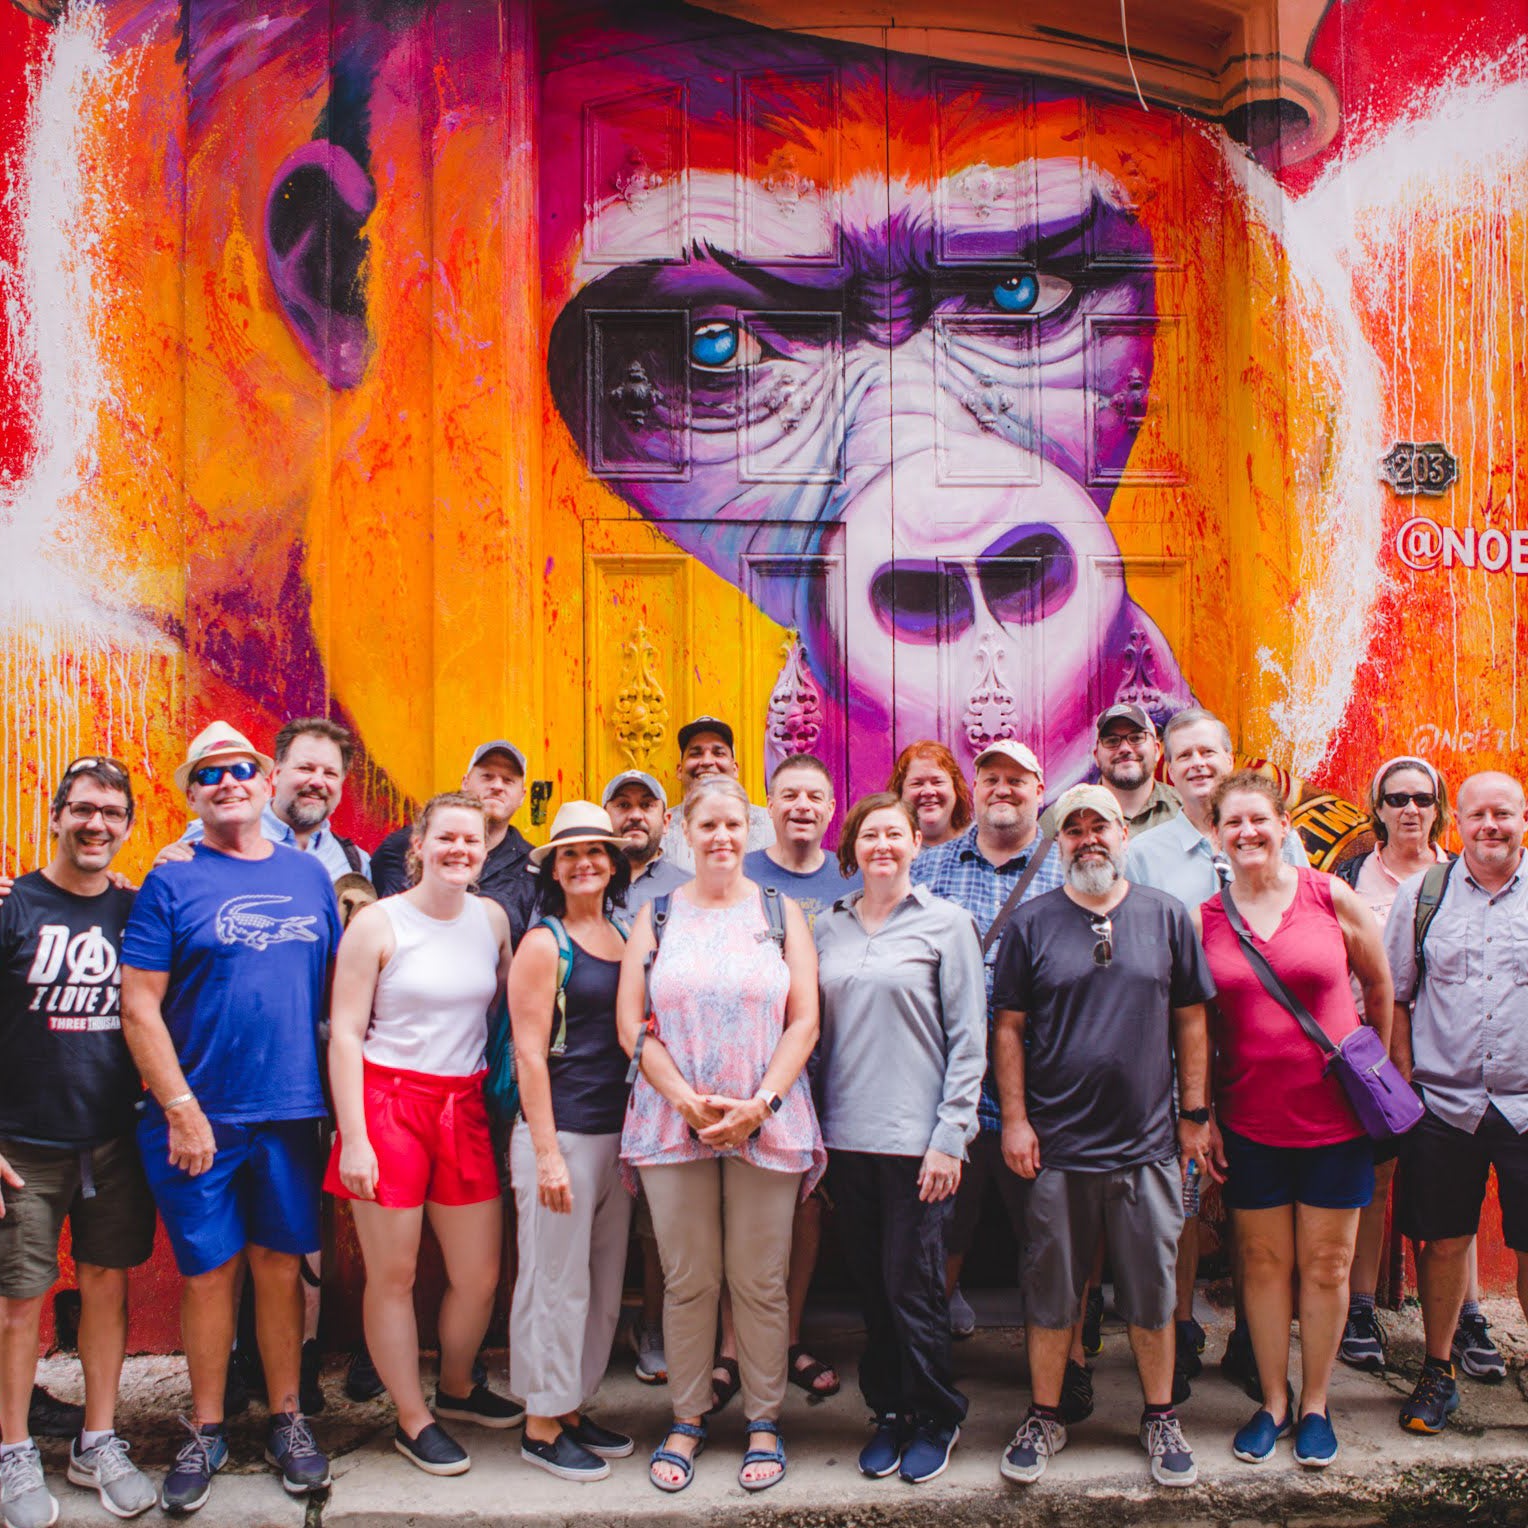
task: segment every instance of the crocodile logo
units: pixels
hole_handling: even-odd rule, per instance
[[[261,910],[291,903],[291,896],[275,894],[253,894],[232,898],[219,908],[214,925],[220,943],[230,945],[241,944],[258,951],[291,941],[318,942],[319,936],[311,927],[317,920],[316,915],[278,917]]]

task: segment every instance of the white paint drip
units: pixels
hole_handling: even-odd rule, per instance
[[[1302,510],[1313,518],[1299,537],[1304,551],[1295,573],[1301,592],[1288,661],[1265,648],[1257,659],[1282,684],[1283,696],[1269,708],[1283,756],[1296,773],[1308,773],[1322,763],[1347,710],[1356,671],[1369,653],[1375,603],[1386,587],[1379,559],[1388,492],[1377,479],[1377,461],[1396,439],[1418,440],[1422,402],[1442,399],[1444,436],[1461,463],[1461,483],[1446,503],[1455,525],[1472,519],[1488,488],[1475,480],[1479,460],[1515,461],[1519,404],[1496,395],[1495,365],[1503,346],[1512,357],[1524,353],[1524,313],[1512,266],[1524,253],[1514,249],[1528,152],[1528,43],[1488,65],[1466,61],[1448,86],[1420,95],[1398,120],[1354,139],[1303,198],[1288,198],[1251,160],[1241,160],[1242,187],[1265,221],[1282,230],[1292,281],[1289,320],[1302,326],[1319,374],[1333,379],[1340,391],[1331,468],[1323,492]],[[1486,596],[1485,574],[1454,574],[1452,650],[1441,665],[1454,675],[1454,731],[1472,724],[1458,686],[1459,602]],[[1358,293],[1390,290],[1389,366],[1383,368],[1359,321]],[[1503,586],[1511,605],[1510,628],[1480,667],[1511,666],[1510,732],[1517,746],[1519,615],[1511,589]],[[1435,313],[1417,311],[1411,280],[1444,261],[1445,293]],[[1458,368],[1468,381],[1468,417],[1454,414]],[[1423,372],[1423,355],[1439,359],[1440,374]]]
[[[13,374],[0,380],[3,405],[27,416],[32,429],[34,454],[18,481],[0,483],[0,724],[0,842],[26,864],[46,841],[46,787],[82,745],[118,753],[138,769],[148,771],[148,718],[156,700],[147,681],[154,654],[166,648],[149,626],[100,602],[118,594],[91,531],[99,516],[113,511],[95,495],[99,420],[113,402],[105,338],[122,316],[101,278],[101,237],[111,214],[113,192],[104,155],[89,153],[92,127],[105,107],[125,123],[134,95],[130,66],[108,55],[103,17],[94,4],[71,5],[29,80],[29,119],[23,145],[8,170],[0,213],[16,231],[17,264],[0,266],[0,293],[13,346]]]

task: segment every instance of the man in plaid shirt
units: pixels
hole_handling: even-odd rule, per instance
[[[961,836],[922,852],[913,864],[912,880],[970,911],[983,938],[1041,844],[1038,820],[1043,794],[1043,773],[1035,753],[1023,743],[999,739],[976,758],[973,790],[974,822]],[[948,1231],[947,1250],[953,1336],[966,1338],[974,1331],[975,1315],[957,1287],[962,1262],[971,1244],[989,1184],[996,1184],[1019,1240],[1023,1237],[1023,1182],[1002,1160],[999,1100],[989,1068],[983,1080],[978,1112],[981,1131],[971,1144]],[[1024,902],[1063,884],[1059,856],[1052,845],[1024,892]],[[991,1005],[994,964],[999,944],[995,939],[985,953],[989,1046],[993,1015]]]

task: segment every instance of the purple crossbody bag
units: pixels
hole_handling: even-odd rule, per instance
[[[1289,992],[1255,944],[1231,897],[1228,887],[1219,890],[1219,901],[1256,976],[1268,994],[1296,1019],[1305,1033],[1326,1057],[1324,1072],[1335,1075],[1365,1132],[1374,1140],[1386,1140],[1405,1134],[1421,1120],[1424,1111],[1422,1102],[1389,1057],[1377,1031],[1362,1023],[1337,1046],[1332,1042],[1301,1001]]]

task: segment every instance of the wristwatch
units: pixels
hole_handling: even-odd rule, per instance
[[[754,1097],[766,1103],[772,1114],[778,1113],[783,1105],[783,1098],[779,1093],[772,1090],[761,1089]]]
[[[1208,1124],[1210,1119],[1210,1110],[1207,1106],[1194,1109],[1179,1108],[1179,1119],[1198,1125]]]

